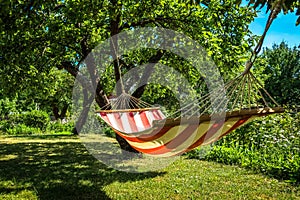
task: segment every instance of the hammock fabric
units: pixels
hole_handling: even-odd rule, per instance
[[[151,108],[147,109],[142,109],[120,110],[114,110],[102,111],[98,112],[99,116],[109,125],[115,129],[113,130],[120,132],[130,134],[142,132],[152,127],[152,125],[153,121],[157,120],[161,120],[166,118],[164,114],[158,109],[160,108]]]
[[[273,109],[267,108],[230,112],[232,113],[225,113],[225,118],[220,114],[211,118],[209,115],[204,115],[199,118],[198,117],[180,118],[175,120],[173,119],[166,119],[162,112],[156,108],[143,110],[141,109],[115,110],[101,111],[97,113],[104,121],[112,127],[116,133],[128,141],[129,144],[135,149],[145,154],[163,157],[167,157],[181,154],[202,145],[206,145],[216,141],[242,125],[247,123],[258,117],[274,113],[283,112],[282,108],[278,107]]]

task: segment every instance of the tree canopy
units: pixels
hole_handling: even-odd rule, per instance
[[[79,78],[83,84],[88,83],[80,72],[81,63],[85,60],[100,42],[125,31],[146,27],[159,27],[174,30],[191,38],[203,46],[214,61],[225,79],[229,79],[242,71],[250,53],[251,48],[257,40],[248,27],[257,14],[252,6],[240,6],[237,1],[225,0],[200,1],[162,0],[141,1],[137,0],[120,1],[116,0],[106,0],[93,2],[86,0],[67,0],[41,1],[14,0],[1,2],[0,35],[0,79],[2,98],[14,98],[19,97],[25,99],[27,104],[29,100],[53,110],[54,116],[62,117],[66,107],[69,105],[70,93],[75,77]],[[100,107],[107,104],[107,97],[113,92],[114,86],[121,76],[134,67],[150,63],[158,63],[166,65],[171,65],[173,69],[183,74],[193,87],[197,87],[201,79],[200,73],[195,70],[188,62],[170,52],[159,49],[139,49],[120,56],[118,62],[114,60],[98,78],[94,68],[89,68],[90,75],[95,77],[96,94],[95,100]],[[146,85],[132,94],[137,97],[144,97],[150,103],[157,103],[161,99],[168,104],[176,104],[169,89],[156,85]],[[299,1],[284,1],[283,11],[290,11],[298,6]],[[267,4],[269,8],[276,1],[249,1],[256,7]],[[142,73],[141,78],[147,80],[151,74],[155,64]],[[111,45],[104,53],[108,56],[114,57],[114,52]],[[85,94],[83,102],[87,101],[89,95]],[[82,124],[85,120],[83,116],[78,122]],[[83,110],[82,116],[86,115],[87,110]],[[123,65],[119,71],[119,63]]]
[[[169,28],[185,34],[202,44],[223,72],[229,74],[235,71],[245,60],[244,56],[254,41],[248,28],[248,24],[253,20],[255,13],[250,7],[238,7],[231,1],[211,1],[204,6],[192,3],[184,3],[180,1],[149,1],[145,2],[131,1],[122,2],[114,0],[108,0],[99,2],[79,1],[70,1],[14,1],[2,3],[1,18],[1,75],[1,85],[5,88],[3,92],[7,95],[13,95],[18,91],[36,87],[38,82],[42,83],[43,77],[48,75],[52,68],[64,69],[74,77],[78,75],[78,65],[92,50],[99,42],[123,31],[144,26]],[[156,58],[156,62],[162,60],[163,55],[154,50],[146,50],[129,56],[123,56],[122,60],[129,66],[146,63],[150,60]],[[100,94],[96,100],[99,104],[104,105],[103,93],[110,92],[105,87],[105,83],[99,81],[99,90]],[[115,73],[110,75],[117,81],[121,75],[117,73],[115,68]],[[188,71],[182,69],[179,71]],[[125,66],[122,70],[126,70]]]
[[[263,69],[262,73],[265,77],[265,88],[277,102],[281,105],[285,105],[294,106],[299,104],[300,100],[300,52],[299,47],[290,48],[286,43],[283,42],[279,44],[274,44],[272,48],[265,48],[263,52],[258,61],[258,66]]]

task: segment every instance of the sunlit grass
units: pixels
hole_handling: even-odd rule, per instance
[[[166,168],[156,172],[140,173],[131,173],[121,172],[107,167],[89,154],[79,139],[73,136],[45,136],[41,137],[0,137],[0,199],[121,199],[240,199],[300,199],[300,187],[283,182],[234,166],[228,166],[211,162],[207,162],[190,159],[183,157],[173,163]]]
[[[299,199],[299,188],[289,185],[289,184],[265,177],[237,167],[229,166],[213,163],[194,160],[180,159],[164,170],[168,173],[163,176],[157,176],[151,179],[147,179],[133,182],[115,182],[103,188],[112,199],[198,199]]]

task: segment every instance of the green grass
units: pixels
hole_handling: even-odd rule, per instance
[[[114,199],[234,199],[300,199],[300,186],[292,185],[286,182],[282,182],[235,166],[228,166],[211,162],[189,159],[182,157],[163,170],[139,174],[122,172],[108,168],[88,153],[84,146],[80,142],[80,140],[73,136],[44,136],[18,137],[0,137],[0,199]]]

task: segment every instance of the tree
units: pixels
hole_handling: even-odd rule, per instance
[[[288,105],[290,106],[295,105],[299,105],[300,99],[300,49],[296,47],[290,48],[288,46],[284,41],[278,45],[274,44],[271,49],[265,48],[263,52],[258,61],[258,67],[264,69],[262,73],[265,77],[265,88],[278,103],[282,105]]]
[[[54,1],[23,1],[2,2],[1,9],[1,50],[0,57],[3,64],[1,68],[1,75],[9,76],[9,85],[4,81],[5,77],[1,76],[1,85],[11,91],[20,86],[17,82],[26,72],[30,72],[32,67],[39,73],[49,73],[53,67],[66,71],[74,77],[79,77],[83,84],[88,84],[79,72],[79,63],[84,60],[99,42],[124,31],[144,26],[169,28],[180,32],[189,36],[203,45],[219,67],[222,73],[229,76],[238,71],[246,60],[244,56],[254,41],[248,28],[248,24],[253,20],[255,13],[251,7],[237,7],[231,0],[218,1],[214,0],[203,5],[192,1],[185,3],[179,0],[174,1],[168,0],[163,1],[159,0],[143,1],[132,0],[123,2],[115,0],[105,0],[96,2],[74,0]],[[168,59],[175,59],[174,69],[187,73],[188,78],[195,72],[187,65],[180,65],[180,58],[176,58],[168,52],[147,49],[138,51],[133,54],[121,56],[120,61],[125,64],[119,72],[117,60],[112,63],[113,74],[105,77],[115,77],[109,80],[111,84],[116,83],[122,74],[131,67],[151,62],[156,63],[164,63]],[[106,95],[112,92],[103,81],[102,77],[95,77],[96,93],[95,100],[100,107],[107,103]],[[139,98],[147,87],[142,87],[134,94]],[[77,127],[84,123],[85,110],[83,111]],[[199,79],[195,78],[189,78],[193,85],[197,85]],[[96,71],[90,67],[90,76],[96,76]],[[114,55],[112,45],[108,54]],[[83,101],[88,104],[88,93]],[[146,78],[151,73],[144,73]],[[134,58],[139,55],[138,59]]]
[[[44,75],[40,73],[34,78],[35,82],[35,85],[30,85],[23,89],[19,94],[19,99],[23,98],[24,104],[27,100],[38,104],[38,107],[42,110],[46,111],[49,113],[51,113],[55,120],[61,119],[65,118],[69,107],[71,104],[72,92],[74,77],[65,71],[59,70],[56,68],[52,68],[48,73]]]

